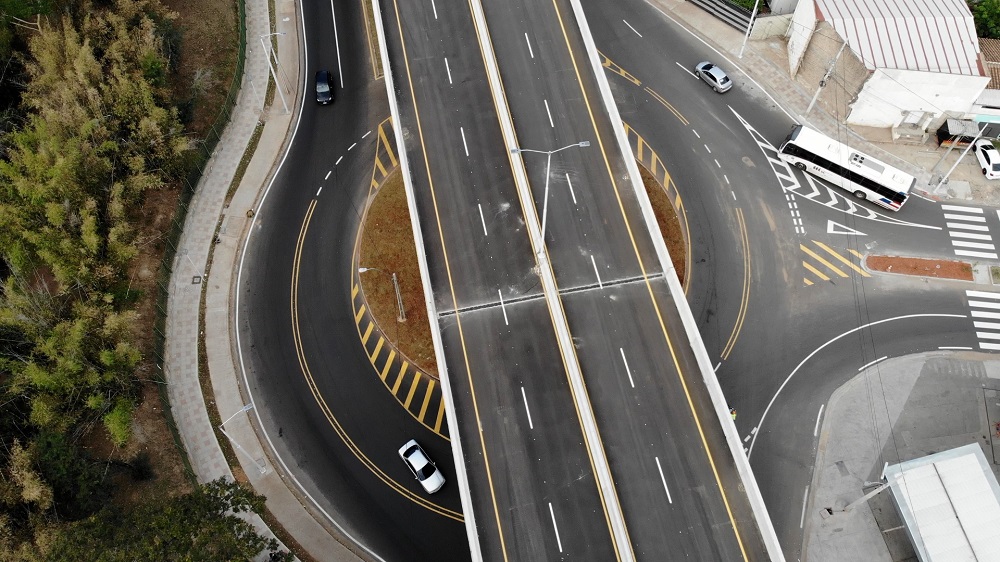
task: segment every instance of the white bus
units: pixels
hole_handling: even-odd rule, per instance
[[[779,157],[800,169],[830,182],[836,186],[851,192],[859,199],[866,199],[893,211],[898,211],[905,202],[916,181],[915,177],[854,149],[803,125],[796,125],[779,149]]]

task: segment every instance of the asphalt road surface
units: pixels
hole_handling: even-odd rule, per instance
[[[525,160],[533,201],[519,200],[510,167],[512,162],[501,133],[476,40],[472,16],[465,7],[391,2],[383,10],[411,170],[453,390],[481,548],[486,559],[529,559],[571,556],[604,561],[614,556],[659,559],[666,555],[710,559],[762,558],[763,548],[725,448],[721,428],[711,412],[692,356],[682,332],[631,185],[624,180],[626,169],[589,68],[569,3],[542,5],[514,2],[484,7],[519,147]],[[567,356],[580,363],[586,385],[585,408],[591,408],[600,428],[600,443],[588,442],[574,399],[553,328],[564,314],[574,340]],[[536,264],[519,210],[545,225],[545,243],[561,296],[559,310],[549,310],[540,298]],[[612,498],[596,483],[594,448],[608,460],[615,485]],[[624,515],[626,545],[616,538],[611,519],[619,508]],[[552,153],[552,163],[544,152],[585,141],[592,143]]]
[[[852,200],[852,196],[798,172],[774,168],[769,159],[794,123],[771,99],[716,52],[644,2],[609,2],[583,1],[599,49],[609,62],[607,73],[623,118],[658,154],[681,195],[691,230],[692,266],[688,297],[727,398],[739,410],[738,427],[752,451],[751,462],[788,560],[800,558],[803,499],[811,480],[821,408],[833,391],[871,361],[941,348],[972,349],[977,345],[967,284],[861,273],[859,254],[881,254],[996,262],[996,257],[963,254],[962,233],[984,236],[1000,228],[1000,221],[993,209],[957,209],[913,195],[898,214]],[[691,75],[689,69],[704,59],[726,67],[736,85],[728,94],[717,95]],[[795,178],[790,186],[783,173]]]
[[[258,213],[258,228],[251,234],[240,276],[239,294],[241,347],[255,404],[278,454],[315,504],[313,513],[322,520],[329,514],[366,547],[387,560],[461,560],[470,557],[458,493],[453,481],[437,494],[427,497],[397,455],[397,449],[408,439],[417,438],[449,478],[453,476],[449,443],[417,422],[397,402],[378,379],[358,337],[352,306],[352,282],[356,273],[353,250],[373,168],[379,126],[389,115],[383,82],[374,76],[361,8],[357,3],[303,3],[306,65],[302,111],[288,152]],[[334,72],[334,104],[320,107],[315,101],[313,74],[321,68]],[[277,101],[272,111],[282,110]]]

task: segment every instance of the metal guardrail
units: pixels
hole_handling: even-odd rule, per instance
[[[154,378],[158,383],[159,394],[168,427],[184,462],[185,472],[192,483],[196,483],[196,478],[171,412],[164,371],[166,334],[167,307],[173,264],[189,207],[203,173],[230,120],[241,88],[246,56],[246,9],[245,0],[236,0],[238,20],[237,34],[239,39],[236,66],[225,100],[215,120],[204,138],[198,142],[186,167],[188,171],[181,179],[181,191],[175,212],[165,237],[165,249],[156,278],[157,293],[154,326],[154,355],[156,360]]]

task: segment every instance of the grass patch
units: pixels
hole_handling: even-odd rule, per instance
[[[432,376],[437,376],[437,368],[421,280],[402,174],[397,168],[384,182],[371,202],[365,215],[359,250],[359,266],[382,270],[360,273],[364,295],[371,313],[385,335],[410,361]],[[392,272],[397,274],[406,316],[406,322],[398,322],[396,297],[391,278]]]

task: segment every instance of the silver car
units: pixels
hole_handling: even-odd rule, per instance
[[[406,465],[423,487],[429,493],[434,493],[441,489],[446,480],[425,452],[415,440],[411,439],[399,449],[399,454]]]
[[[718,93],[724,93],[732,88],[732,81],[725,72],[719,67],[707,61],[704,61],[697,64],[694,68],[695,75],[712,87],[713,90]]]

